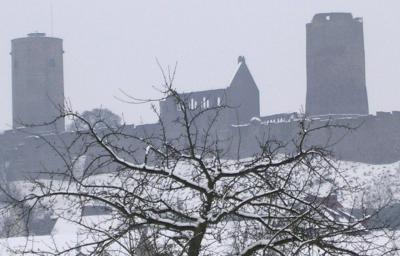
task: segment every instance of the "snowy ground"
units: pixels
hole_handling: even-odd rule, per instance
[[[345,194],[340,198],[341,203],[347,208],[358,207],[360,202],[367,202],[368,206],[379,208],[379,206],[389,201],[392,203],[397,203],[400,199],[400,162],[396,162],[391,164],[376,165],[351,162],[340,162],[339,167],[345,177],[349,187],[357,188],[354,194]]]
[[[358,189],[354,193],[348,192],[339,193],[338,197],[340,202],[347,208],[352,208],[362,201],[367,198],[371,206],[378,206],[386,201],[397,202],[400,198],[400,162],[382,165],[374,165],[361,163],[338,161],[342,175],[349,184],[339,184],[342,186],[356,187]],[[10,249],[14,250],[19,248],[37,250],[45,250],[56,247],[60,249],[66,248],[72,245],[76,245],[90,238],[86,236],[78,224],[74,224],[59,217],[50,236],[21,237],[17,237],[6,239],[0,239],[0,256],[15,255]],[[226,255],[230,242],[222,241],[222,243],[216,243],[215,246],[210,246],[209,250],[214,251],[214,255]],[[101,215],[99,216],[91,216],[83,217],[85,222],[92,223],[103,223],[100,225],[107,225],[111,224],[107,221],[108,215]],[[389,242],[393,246],[400,246],[400,240],[392,241],[386,240],[381,243]],[[21,188],[30,189],[27,185],[21,183],[17,185]],[[70,211],[71,215],[81,211],[71,208]],[[61,202],[57,207],[59,208],[68,207]],[[378,231],[370,235],[378,235],[382,231]],[[76,255],[77,251],[73,251],[70,255]],[[100,180],[106,176],[99,176]],[[330,183],[325,186],[330,187]],[[326,188],[327,192],[330,189]],[[398,232],[396,236],[400,235]]]

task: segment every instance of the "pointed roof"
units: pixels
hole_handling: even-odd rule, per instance
[[[256,84],[247,66],[244,56],[239,56],[238,59],[238,65],[234,75],[229,85],[230,88],[238,87],[241,86],[254,87],[258,89]]]

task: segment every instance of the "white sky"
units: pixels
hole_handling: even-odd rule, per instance
[[[310,21],[315,13],[340,11],[351,12],[355,16],[364,18],[364,27],[367,69],[367,87],[371,112],[400,110],[400,0],[375,1],[355,0],[201,0],[148,0],[144,1],[126,0],[0,0],[0,130],[9,128],[11,123],[11,85],[10,40],[35,31],[51,33],[51,1],[54,9],[54,36],[64,38],[64,49],[65,93],[75,110],[81,111],[101,106],[108,108],[118,114],[123,114],[128,123],[143,123],[155,121],[155,117],[147,106],[130,105],[114,99],[121,95],[120,89],[136,97],[142,98],[157,97],[161,95],[152,87],[161,85],[162,78],[156,63],[155,57],[164,65],[179,63],[175,85],[179,90],[188,91],[227,87],[235,68],[238,55],[244,55],[261,92],[261,115],[300,110],[305,104],[306,76],[305,63],[305,24]]]

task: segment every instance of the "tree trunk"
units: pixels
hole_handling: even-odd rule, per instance
[[[193,237],[189,243],[189,247],[188,254],[190,256],[198,256],[200,252],[201,246],[202,241],[205,233],[207,223],[201,223],[195,231]]]

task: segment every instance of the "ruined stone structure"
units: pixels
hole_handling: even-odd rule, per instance
[[[63,64],[63,51],[62,40],[58,38],[46,37],[45,33],[32,33],[25,37],[12,40],[12,48],[11,52],[12,60],[12,68],[13,128],[17,128],[28,125],[46,123],[51,121],[59,115],[64,103]],[[60,132],[64,131],[65,124],[63,119],[59,119],[54,125],[45,126],[40,128],[46,131],[56,130]]]
[[[306,28],[307,32],[307,45],[306,49],[307,65],[307,81],[306,114],[311,115],[342,114],[357,114],[366,115],[369,113],[368,108],[368,102],[365,77],[365,62],[363,32],[363,22],[361,18],[353,18],[352,14],[348,13],[323,13],[314,16],[311,23],[307,24]]]
[[[199,127],[209,125],[213,118],[217,115],[214,111],[220,111],[218,107],[226,106],[227,108],[218,113],[218,122],[216,126],[221,127],[225,127],[232,124],[237,124],[248,123],[252,117],[260,117],[260,107],[259,90],[249,70],[244,57],[239,55],[237,68],[233,77],[227,88],[185,93],[179,95],[185,101],[185,105],[190,109],[192,113],[197,113],[204,110],[213,109],[213,111],[207,111],[198,122]],[[160,112],[161,118],[164,124],[174,125],[172,124],[181,117],[182,112],[180,104],[176,102],[174,97],[169,97],[160,103]]]
[[[339,127],[319,130],[306,142],[310,145],[319,145],[333,152],[338,159],[371,163],[388,163],[400,160],[400,111],[379,112],[375,115],[369,115],[365,78],[365,68],[362,20],[347,13],[316,14],[311,23],[307,25],[307,88],[306,111],[309,116],[305,120],[311,126],[322,126],[328,122],[358,129],[351,131]],[[239,57],[237,69],[231,81],[227,81],[226,86],[219,89],[193,92],[180,94],[191,115],[196,115],[200,111],[207,110],[194,126],[201,134],[217,115],[213,132],[220,141],[218,145],[227,150],[224,158],[248,157],[260,151],[259,143],[269,140],[283,142],[287,154],[294,150],[294,141],[299,132],[299,120],[304,120],[303,113],[287,113],[260,117],[260,106],[259,91],[243,56]],[[49,38],[35,33],[26,38],[14,40],[12,53],[13,65],[13,108],[14,120],[22,119],[26,122],[36,123],[54,118],[58,113],[53,103],[63,105],[62,60],[62,39]],[[53,151],[75,140],[75,132],[64,132],[64,120],[56,124],[57,131],[46,128],[45,138],[49,144],[43,142],[42,138],[21,133],[19,128],[0,133],[0,174],[10,180],[21,179],[28,175],[46,170],[56,172],[63,169],[64,161]],[[182,110],[173,97],[168,97],[160,103],[160,122],[136,126],[130,125],[123,127],[125,133],[142,138],[159,138],[165,134],[170,141],[179,141],[181,131],[176,124],[182,116]],[[139,143],[133,144],[124,138],[117,144],[137,151],[134,161],[139,161],[144,158],[145,146]],[[83,139],[72,148],[68,148],[68,154],[72,160],[82,153]],[[100,148],[85,152],[85,157],[81,160],[88,163],[102,153]],[[113,171],[113,166],[106,166],[103,171]],[[228,106],[217,113],[219,106]],[[16,121],[14,128],[20,127]]]

